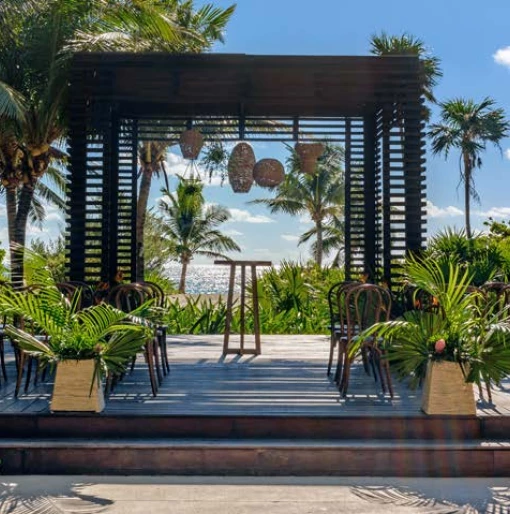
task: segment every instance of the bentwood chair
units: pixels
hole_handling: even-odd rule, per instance
[[[339,377],[339,389],[341,396],[345,397],[348,391],[351,366],[355,358],[349,354],[352,344],[362,331],[370,328],[373,324],[390,320],[392,302],[391,293],[385,288],[372,284],[360,284],[348,288],[345,294],[346,324],[346,336],[340,346],[342,355],[343,368]],[[361,354],[365,353],[367,361],[371,368],[376,382],[379,375],[383,394],[387,390],[393,398],[393,389],[390,372],[385,350],[381,340],[375,336],[362,339],[361,344]]]
[[[109,303],[119,309],[127,313],[133,311],[149,299],[148,291],[139,284],[122,284],[113,288],[110,292],[108,298]],[[146,343],[144,349],[144,356],[147,364],[152,392],[153,396],[157,396],[158,386],[162,381],[158,352],[157,351],[157,334],[156,336]],[[123,378],[110,376],[107,381],[107,394],[111,389],[115,385],[116,381]],[[133,356],[131,370],[133,370],[136,358],[136,356]]]
[[[329,312],[329,323],[328,327],[330,331],[330,347],[327,371],[327,375],[330,376],[333,361],[336,348],[339,346],[340,342],[345,336],[346,325],[344,297],[348,287],[359,283],[360,282],[348,281],[342,281],[335,284],[329,289],[327,297]],[[338,365],[337,367],[337,375],[338,373]]]
[[[90,286],[85,283],[80,282],[76,281],[65,282],[57,283],[56,285],[59,290],[66,299],[71,300],[78,291],[80,292],[80,297],[79,302],[78,309],[83,309],[92,306],[94,302],[94,293]]]
[[[136,282],[147,290],[150,299],[154,300],[154,306],[164,311],[167,307],[166,296],[162,288],[157,283],[147,281]],[[170,366],[168,358],[167,345],[167,325],[157,324],[156,331],[160,353],[163,372],[166,376],[170,371]]]

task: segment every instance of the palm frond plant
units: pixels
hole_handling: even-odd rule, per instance
[[[5,288],[0,291],[0,312],[10,319],[22,319],[24,327],[29,326],[34,329],[35,333],[9,323],[5,328],[6,333],[20,350],[35,357],[44,365],[54,366],[66,361],[93,361],[93,374],[89,377],[91,390],[110,372],[118,374],[123,372],[127,363],[141,350],[152,335],[150,327],[143,320],[149,315],[150,303],[145,304],[128,314],[106,304],[102,304],[80,310],[80,291],[76,292],[70,300],[64,297],[56,286],[50,272],[45,266],[43,258],[25,249],[33,261],[39,260],[39,271],[34,273],[38,286],[35,290],[18,290]],[[43,338],[35,336],[42,333]]]
[[[504,377],[510,374],[510,324],[508,320],[508,309],[500,309],[488,304],[487,300],[476,291],[472,292],[470,286],[472,278],[468,270],[451,261],[446,268],[433,259],[421,260],[410,258],[405,267],[407,281],[434,299],[435,308],[429,311],[422,310],[408,311],[396,320],[377,324],[358,336],[351,349],[351,356],[356,355],[364,338],[376,336],[385,344],[394,370],[400,378],[408,380],[411,387],[419,386],[426,377],[429,362],[449,362],[457,364],[462,371],[464,381],[477,384],[480,389],[483,384],[487,385],[490,399],[490,383],[499,384]]]

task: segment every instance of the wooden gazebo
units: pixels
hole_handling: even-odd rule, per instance
[[[136,239],[137,147],[143,140],[176,142],[181,131],[192,125],[198,127],[207,139],[296,142],[325,139],[345,146],[346,199],[345,210],[345,262],[347,277],[366,272],[370,277],[393,281],[405,252],[422,249],[425,233],[425,169],[420,61],[414,57],[261,56],[216,54],[197,55],[133,54],[77,54],[72,65],[69,110],[70,125],[69,140],[70,165],[67,240],[69,279],[92,283],[111,280],[119,268],[128,281],[136,276],[136,253],[139,249]]]

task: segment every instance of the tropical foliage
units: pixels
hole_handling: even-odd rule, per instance
[[[224,252],[240,251],[240,248],[234,240],[220,231],[219,227],[230,219],[230,213],[226,208],[215,205],[206,205],[203,193],[204,184],[199,180],[180,178],[175,195],[166,190],[164,192],[164,198],[160,203],[160,211],[162,215],[159,222],[170,248],[172,248],[182,267],[179,289],[180,293],[185,293],[187,269],[190,262],[197,255],[215,258],[227,258]]]
[[[482,155],[489,143],[499,148],[501,140],[508,135],[510,128],[510,123],[506,118],[503,109],[495,107],[495,101],[490,98],[486,98],[479,103],[469,99],[458,98],[441,103],[441,123],[432,125],[429,134],[432,141],[432,150],[434,154],[443,154],[447,159],[452,149],[460,152],[460,182],[464,187],[465,221],[466,234],[469,239],[472,235],[470,218],[471,200],[479,201],[479,197],[475,187],[474,176],[474,171],[482,167]]]
[[[254,200],[253,203],[265,205],[269,208],[271,213],[283,212],[293,215],[308,214],[315,227],[301,236],[299,244],[315,239],[313,247],[315,263],[320,267],[323,263],[323,255],[333,251],[339,252],[342,248],[334,245],[341,244],[341,219],[343,215],[344,199],[344,172],[342,168],[343,154],[343,149],[329,144],[317,165],[316,173],[312,174],[299,173],[300,165],[297,155],[292,150],[287,162],[288,172],[284,181],[276,190],[276,197]]]
[[[200,51],[210,47],[212,43],[222,38],[223,30],[235,7],[223,9],[206,4],[196,9],[192,0],[131,0],[124,2],[104,0],[8,0],[0,4],[0,178],[5,192],[8,215],[9,239],[18,250],[11,253],[13,277],[20,283],[23,275],[23,248],[25,244],[27,221],[33,208],[36,190],[44,196],[49,194],[40,180],[52,170],[52,164],[65,158],[60,142],[66,131],[67,123],[64,114],[68,84],[67,71],[73,52],[80,50],[137,51]]]
[[[423,85],[424,97],[435,104],[436,100],[432,89],[437,85],[438,81],[443,75],[440,65],[440,59],[432,54],[428,51],[424,42],[410,34],[406,33],[399,35],[390,35],[383,32],[372,36],[370,42],[372,54],[380,56],[403,55],[411,55],[418,56],[423,66]],[[428,115],[431,113],[427,110]]]
[[[327,293],[331,285],[344,279],[343,271],[335,268],[318,268],[314,265],[306,266],[285,261],[280,267],[263,272],[258,282],[260,330],[266,334],[324,334],[328,333],[329,314],[327,300]],[[197,334],[222,334],[225,328],[226,298],[220,297],[214,301],[210,298],[189,296],[186,300],[176,299],[169,301],[168,313],[164,320],[171,332]],[[235,332],[240,330],[240,316],[239,301],[234,305],[231,329]],[[253,318],[249,307],[246,319],[246,330],[253,330]]]
[[[478,233],[469,238],[464,230],[458,230],[447,228],[430,239],[428,246],[424,253],[423,257],[433,259],[441,268],[445,277],[449,277],[450,263],[467,270],[471,285],[480,286],[489,281],[496,280],[507,280],[510,275],[510,255],[509,236],[496,238],[493,234]]]
[[[466,381],[481,384],[499,383],[510,371],[510,326],[507,321],[508,311],[499,309],[499,303],[488,304],[488,300],[477,291],[472,292],[470,288],[471,277],[468,270],[450,262],[447,275],[441,265],[432,259],[421,260],[409,259],[406,265],[406,278],[416,289],[435,299],[433,309],[408,311],[399,319],[375,325],[359,336],[351,351],[353,355],[358,351],[362,340],[366,337],[378,336],[387,346],[395,370],[401,378],[410,379],[411,386],[416,386],[423,380],[428,361],[432,359],[441,359],[458,362],[464,372]],[[438,341],[445,341],[445,347],[437,346]]]
[[[152,331],[144,323],[142,317],[147,315],[150,306],[146,304],[128,315],[106,304],[97,305],[79,311],[80,299],[79,291],[70,299],[64,297],[56,286],[51,274],[45,265],[45,258],[28,251],[32,260],[38,264],[35,274],[38,286],[32,290],[22,291],[4,288],[0,292],[0,312],[11,318],[15,317],[23,319],[24,327],[30,326],[32,330],[28,331],[13,325],[7,325],[5,331],[21,349],[37,357],[44,363],[53,363],[60,360],[71,359],[77,360],[92,359],[96,360],[96,373],[102,375],[110,371],[120,374],[128,361],[142,349],[148,338],[152,337]],[[36,337],[37,333],[44,334],[44,338]]]

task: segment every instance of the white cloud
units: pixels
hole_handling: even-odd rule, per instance
[[[281,235],[282,239],[283,239],[287,241],[295,242],[299,241],[300,237],[296,235],[288,234],[283,234]]]
[[[494,218],[510,218],[510,207],[493,207],[486,211],[476,211],[475,214],[482,217],[487,218],[489,217]]]
[[[427,212],[429,217],[434,218],[444,218],[460,216],[464,214],[462,210],[457,208],[458,207],[450,206],[443,208],[439,207],[435,205],[429,200],[427,203]]]
[[[300,224],[304,225],[308,225],[313,224],[313,222],[310,216],[310,214],[306,213],[304,213],[300,215],[299,219],[298,219]]]
[[[223,233],[229,236],[234,237],[238,236],[242,236],[245,235],[241,232],[237,230],[233,229],[231,229],[223,231]]]
[[[501,48],[496,51],[493,55],[494,60],[496,63],[510,68],[510,46],[506,46],[508,47]]]
[[[213,176],[209,182],[206,170],[196,162],[192,163],[191,161],[185,159],[181,156],[172,152],[168,152],[166,161],[167,167],[167,175],[171,177],[177,175],[189,178],[192,172],[199,175],[203,180],[206,185],[215,186],[222,186],[222,181],[220,176]]]
[[[246,210],[239,209],[235,208],[230,208],[229,211],[231,215],[230,222],[259,223],[273,223],[274,220],[266,216],[258,214],[253,214]]]
[[[506,149],[504,153],[505,157],[510,160],[510,148],[508,149]]]

